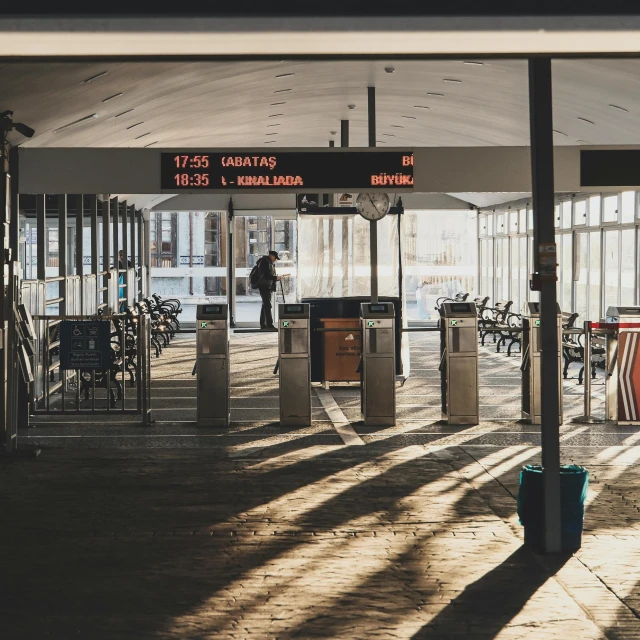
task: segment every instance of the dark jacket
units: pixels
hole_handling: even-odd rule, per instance
[[[257,263],[260,276],[258,283],[258,289],[267,289],[272,291],[276,290],[277,275],[276,274],[275,265],[268,256],[262,256]]]

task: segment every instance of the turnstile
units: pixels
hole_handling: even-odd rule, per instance
[[[230,373],[228,304],[198,304],[196,315],[196,363],[197,385],[197,425],[203,427],[228,426],[230,421]]]
[[[620,424],[640,424],[640,357],[640,306],[612,306],[607,309],[606,316],[606,323],[613,323],[612,332],[606,335],[607,366],[605,411],[606,419],[616,421]]]
[[[476,305],[472,302],[444,302],[440,309],[441,357],[440,362],[442,409],[442,417],[448,424],[471,425],[479,425],[478,356],[478,321]]]
[[[310,362],[310,305],[305,303],[287,304],[279,304],[279,318],[278,322],[279,334],[279,383],[280,425],[285,426],[295,426],[302,427],[311,425],[311,385]]]
[[[396,421],[395,366],[395,318],[393,303],[385,303],[362,303],[361,308],[362,347],[361,356],[361,409],[365,425],[394,426]]]
[[[521,404],[522,419],[532,424],[541,424],[541,337],[540,302],[527,302],[523,304],[522,313],[521,356],[522,385]],[[558,354],[559,412],[559,423],[563,424],[563,389],[562,360],[562,314],[558,304],[557,309]]]

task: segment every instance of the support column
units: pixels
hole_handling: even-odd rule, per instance
[[[59,277],[62,278],[59,282],[59,290],[58,297],[63,298],[59,303],[59,315],[66,315],[67,307],[67,278],[68,274],[67,231],[67,194],[62,194],[58,196],[58,234],[59,256]]]
[[[341,120],[341,147],[349,147],[349,120]]]
[[[102,243],[103,247],[102,252],[103,256],[102,261],[102,270],[103,274],[102,283],[103,290],[102,305],[108,305],[109,301],[110,258],[111,246],[111,223],[110,218],[111,204],[109,195],[105,194],[101,203],[102,213]]]
[[[115,307],[110,309],[110,313],[117,314],[120,308],[119,295],[120,291],[119,282],[119,261],[118,257],[120,242],[119,207],[119,202],[117,197],[114,197],[111,201],[112,239],[112,253],[113,271],[111,272],[112,276],[115,275],[116,282],[111,284],[116,289],[115,300]]]
[[[84,198],[82,194],[77,194],[74,198],[75,202],[76,220],[75,268],[76,275],[80,277],[79,297],[78,306],[82,313],[84,306],[84,271],[83,267],[84,253],[83,223],[84,215]]]
[[[375,305],[378,301],[378,258],[377,221],[370,221],[370,255],[371,277],[371,303]],[[368,133],[369,147],[376,147],[376,142],[375,98],[375,87],[368,87]]]
[[[98,274],[98,260],[99,256],[98,237],[98,199],[96,194],[88,195],[88,204],[90,219],[90,244],[91,264],[90,273],[96,277],[96,296],[95,304],[98,305],[102,301],[97,289],[101,286]]]
[[[352,265],[349,255],[349,215],[342,217],[342,258],[341,262],[343,275],[342,288],[342,295],[346,297],[349,292],[349,287],[350,269]],[[349,147],[349,121],[344,119],[341,123],[341,147]]]
[[[556,271],[554,266],[553,272],[544,277],[540,285],[541,383],[541,426],[544,493],[545,549],[547,553],[561,552],[560,456],[559,435],[559,384],[558,351]],[[529,59],[529,86],[530,122],[534,241],[534,270],[539,271],[539,253],[540,243],[555,243],[554,216],[554,185],[551,58],[546,57]]]
[[[125,299],[129,297],[128,291],[129,283],[128,271],[129,249],[127,215],[128,210],[127,201],[120,203],[120,220],[121,226],[122,248],[123,255],[122,260],[122,269],[125,271],[121,275],[123,279],[124,289],[123,291]]]
[[[234,230],[234,210],[232,198],[229,199],[227,218],[227,236],[228,240],[227,261],[227,294],[230,318],[230,326],[235,328],[236,324],[235,319],[236,315],[235,276],[235,253]]]
[[[134,281],[131,285],[135,290],[137,286],[137,271],[135,271],[136,263],[136,240],[135,217],[135,206],[131,205],[128,210],[129,219],[130,252],[131,269],[134,269]],[[129,299],[137,300],[135,293]]]
[[[44,281],[46,277],[47,242],[46,219],[46,197],[43,193],[36,195],[36,213],[37,235],[37,245],[36,249],[37,259],[37,264],[36,275],[38,280]]]
[[[152,292],[151,284],[152,280],[151,274],[152,264],[151,266],[150,235],[150,210],[146,209],[143,212],[143,216],[142,221],[143,221],[144,259],[144,263],[147,267],[146,272],[146,281],[145,285],[146,289],[146,295],[150,296]]]
[[[137,299],[140,301],[145,295],[146,283],[143,279],[143,268],[145,265],[144,238],[144,227],[142,211],[136,211],[137,225],[138,249],[138,268],[136,272],[140,278],[137,294],[138,293]]]

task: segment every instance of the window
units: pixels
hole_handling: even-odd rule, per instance
[[[573,272],[573,263],[572,259],[573,253],[573,234],[569,233],[562,236],[562,257],[560,262],[562,271],[562,298],[561,309],[567,311],[573,311],[572,296]]]
[[[574,202],[574,206],[573,225],[587,225],[587,200],[579,200]]]
[[[635,239],[636,233],[635,229],[625,229],[621,231],[621,258],[620,262],[621,266],[620,283],[620,304],[627,305],[635,305]]]
[[[605,312],[608,307],[619,303],[619,245],[618,247],[620,231],[616,230],[610,230],[605,232],[605,241],[604,246],[605,250],[604,271],[604,308]]]
[[[479,236],[481,237],[485,237],[487,233],[487,220],[486,216],[479,216]]]
[[[561,219],[560,206],[561,205],[556,205],[554,208],[554,227],[556,228],[560,228]]]
[[[519,308],[521,299],[519,289],[519,238],[511,238],[511,266],[510,270],[511,284],[511,294],[510,298],[513,302],[513,311],[516,312]]]
[[[170,268],[177,266],[177,213],[165,212],[152,212],[150,220],[150,249],[151,267]]]
[[[533,213],[534,215],[533,209],[529,209],[528,212],[528,227],[529,231],[532,231],[533,229]]]
[[[496,215],[496,235],[500,235],[505,233],[505,224],[504,220],[505,216],[504,212]]]
[[[598,321],[601,317],[601,231],[589,232],[589,308],[588,319],[592,321]]]
[[[589,219],[589,226],[599,226],[601,218],[601,195],[595,195],[590,197],[588,201]]]
[[[59,230],[56,228],[51,228],[47,227],[48,242],[47,253],[47,261],[46,263],[48,267],[59,267]]]
[[[618,221],[618,194],[614,195],[603,197],[603,223],[609,223]]]
[[[527,229],[527,211],[526,209],[522,209],[518,211],[519,217],[519,233],[524,234],[522,233],[526,233]]]
[[[520,307],[515,311],[519,313],[522,306],[529,298],[529,275],[527,265],[527,237],[519,237],[519,259],[520,281]]]
[[[488,215],[487,216],[487,235],[489,236],[493,236],[494,234],[494,214],[490,214]]]
[[[563,229],[570,229],[572,224],[572,202],[573,201],[569,200],[562,203],[561,208],[561,220]]]
[[[635,211],[636,191],[626,191],[621,194],[621,224],[633,222],[635,218]]]
[[[579,315],[579,324],[588,319],[588,278],[589,272],[588,268],[589,264],[589,234],[585,232],[575,234],[575,241],[576,263],[577,274],[576,287],[575,310]]]
[[[518,211],[512,211],[508,213],[509,217],[509,234],[513,235],[518,234]]]

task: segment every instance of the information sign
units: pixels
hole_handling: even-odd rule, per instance
[[[103,371],[108,370],[111,364],[110,343],[111,326],[109,321],[103,320],[62,320],[60,326],[60,370],[70,370],[85,369]]]

